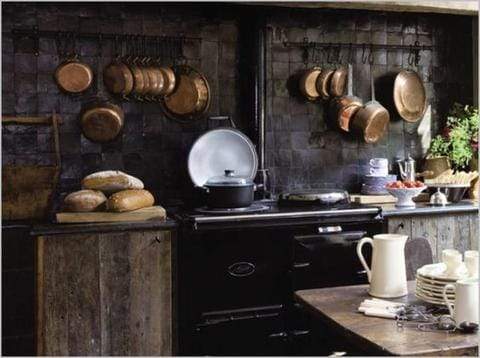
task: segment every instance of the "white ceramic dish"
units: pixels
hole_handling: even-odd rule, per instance
[[[403,208],[415,207],[415,203],[412,199],[416,197],[423,191],[428,187],[426,186],[416,188],[385,188],[389,193],[397,199],[395,206]]]
[[[463,263],[459,270],[458,270],[456,275],[446,275],[446,265],[443,263],[437,263],[435,264],[431,264],[423,266],[417,270],[417,275],[420,275],[422,278],[429,279],[436,281],[445,281],[445,283],[455,282],[459,279],[466,278],[468,277],[468,271]]]

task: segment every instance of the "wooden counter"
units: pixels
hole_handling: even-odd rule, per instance
[[[83,233],[77,226],[77,233],[71,233],[72,228],[64,227],[36,230],[43,233],[36,238],[36,257],[37,309],[36,324],[37,354],[42,355],[172,355],[174,311],[172,301],[172,232],[164,229],[154,228],[139,228],[137,223],[133,229],[125,226],[119,231],[103,229],[101,225],[92,230],[92,226],[86,225]]]
[[[434,332],[423,332],[409,327],[399,331],[394,320],[372,317],[368,317],[361,313],[357,312],[358,307],[363,300],[370,297],[367,292],[368,285],[359,285],[296,291],[295,296],[296,300],[301,304],[313,315],[327,325],[329,330],[334,330],[343,340],[345,348],[354,347],[370,355],[403,355],[408,356],[431,355],[436,356],[447,355],[451,356],[478,355],[478,346],[479,334],[464,334],[456,332],[450,333],[438,331]],[[409,295],[394,301],[411,302],[421,302],[414,298],[415,281],[408,281]]]

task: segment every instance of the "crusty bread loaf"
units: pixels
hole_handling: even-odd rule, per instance
[[[67,195],[64,200],[64,210],[71,212],[84,212],[99,211],[104,209],[105,204],[107,200],[106,196],[100,191],[90,190],[82,190],[74,192]]]
[[[138,189],[132,189],[128,190],[124,190],[113,194],[108,198],[107,205],[107,210],[117,212],[122,212],[136,210],[141,208],[153,206],[154,202],[154,198],[150,192],[146,190]]]
[[[106,193],[112,193],[128,189],[143,189],[144,185],[142,181],[137,178],[127,174],[120,171],[101,171],[89,175],[85,177],[82,181],[82,188],[87,189],[98,190],[102,191]]]

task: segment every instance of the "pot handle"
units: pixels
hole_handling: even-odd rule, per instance
[[[444,286],[442,293],[443,298],[448,308],[450,316],[453,318],[454,316],[453,303],[450,301],[449,300],[447,296],[447,292],[450,288],[451,289],[455,291],[455,286],[452,284],[448,284]]]
[[[357,254],[362,265],[366,271],[369,284],[371,281],[371,271],[366,262],[361,250],[363,245],[368,242],[373,248],[373,242],[372,238],[368,237],[363,237],[358,243],[356,247]]]
[[[210,124],[209,126],[211,120],[222,121],[229,121],[232,128],[236,129],[236,126],[233,120],[230,116],[209,116],[208,119],[208,129],[210,128]]]

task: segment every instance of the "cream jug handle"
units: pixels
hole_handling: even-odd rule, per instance
[[[452,284],[448,284],[444,286],[442,295],[443,295],[444,302],[445,302],[448,308],[450,316],[453,318],[454,317],[454,313],[453,306],[452,302],[448,300],[448,298],[446,294],[449,289],[455,290],[455,286]]]
[[[356,247],[357,254],[363,267],[364,267],[367,273],[368,281],[371,282],[371,271],[366,262],[361,250],[363,245],[368,242],[372,247],[373,248],[373,242],[372,238],[368,237],[363,237],[358,243]]]

